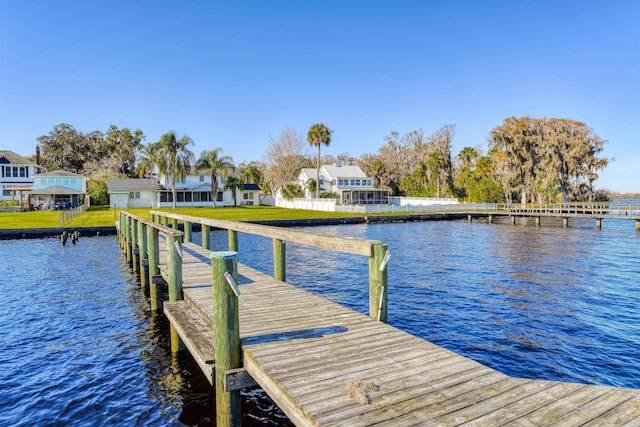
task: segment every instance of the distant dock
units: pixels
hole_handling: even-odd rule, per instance
[[[117,225],[121,248],[141,279],[142,286],[149,288],[152,310],[163,310],[172,324],[172,352],[188,349],[216,391],[217,425],[239,425],[239,390],[258,383],[294,423],[299,426],[390,425],[578,425],[609,426],[640,425],[640,390],[542,380],[514,378],[386,324],[388,296],[388,250],[382,242],[342,237],[276,227],[216,220],[152,211],[152,221],[146,221],[122,211]],[[362,314],[286,283],[286,242],[360,255],[367,259],[369,267],[369,316]],[[249,248],[238,248],[237,232],[262,235],[272,239],[274,275],[270,276],[238,263],[237,256]],[[209,251],[209,233],[212,228],[228,230],[229,252]],[[200,226],[203,232],[202,247],[191,242],[193,224]],[[161,283],[168,285],[170,302],[161,301],[159,289]],[[176,230],[179,221],[185,232]]]

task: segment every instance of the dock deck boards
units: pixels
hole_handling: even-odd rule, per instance
[[[640,390],[509,377],[479,363],[397,329],[387,324],[373,321],[367,316],[245,266],[239,265],[239,288],[240,332],[245,369],[296,425],[342,426],[347,425],[466,425],[473,426],[496,425],[640,425]],[[211,287],[211,266],[206,262],[211,252],[186,241],[183,247],[183,290],[185,301],[165,304],[165,310],[190,350],[211,381],[213,303]]]

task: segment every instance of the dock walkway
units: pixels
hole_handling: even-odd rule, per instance
[[[542,380],[513,378],[386,324],[245,266],[239,264],[239,302],[241,347],[245,369],[295,424],[300,426],[429,425],[505,425],[591,425],[595,426],[640,425],[640,390]],[[183,245],[182,277],[184,300],[164,304],[164,312],[211,383],[216,359],[213,349],[213,305],[211,281],[210,251],[186,241]],[[166,263],[165,246],[160,243],[160,263]]]

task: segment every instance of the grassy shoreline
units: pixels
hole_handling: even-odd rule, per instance
[[[181,208],[173,209],[169,208],[155,209],[143,208],[127,209],[126,211],[146,219],[150,219],[150,211],[155,210],[202,217],[238,221],[294,220],[338,218],[362,218],[366,215],[335,212],[329,212],[262,206],[247,207],[203,208]],[[59,211],[31,211],[29,212],[0,212],[0,230],[36,229],[59,228],[58,221]],[[109,227],[114,226],[115,221],[121,209],[112,209],[106,206],[94,206],[71,221],[63,225],[64,228],[103,227]]]

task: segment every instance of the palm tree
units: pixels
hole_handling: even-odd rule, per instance
[[[262,174],[259,167],[258,163],[254,161],[247,162],[242,162],[239,166],[241,173],[240,177],[243,183],[250,183],[259,184],[262,180]]]
[[[173,200],[173,208],[176,209],[176,191],[175,184],[176,178],[184,178],[189,172],[195,155],[186,147],[194,142],[187,134],[178,140],[176,139],[175,131],[169,131],[163,135],[156,144],[157,165],[160,172],[170,177]]]
[[[317,123],[312,125],[308,132],[307,140],[310,146],[318,146],[318,152],[316,170],[316,178],[318,193],[319,195],[320,185],[320,180],[319,182],[320,174],[320,165],[321,145],[329,146],[331,139],[331,135],[332,131],[327,128],[327,126],[321,123]]]
[[[218,186],[217,172],[221,171],[222,176],[226,177],[228,173],[228,168],[233,168],[233,159],[228,156],[222,156],[222,148],[216,148],[212,150],[204,150],[200,156],[196,163],[196,168],[199,170],[206,169],[210,169],[211,187],[211,195],[214,209],[216,205]]]
[[[146,144],[141,148],[137,157],[137,171],[140,178],[149,178],[153,177],[153,173],[155,168],[157,164],[157,144],[151,143]]]
[[[237,205],[237,189],[243,190],[244,185],[242,181],[239,177],[233,175],[228,177],[224,185],[224,189],[228,189],[231,190],[235,208]]]

